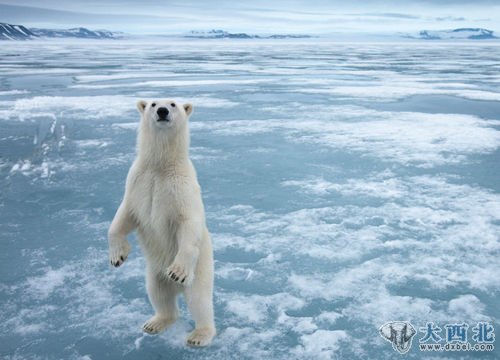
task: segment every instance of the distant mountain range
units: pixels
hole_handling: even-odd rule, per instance
[[[0,40],[24,40],[50,38],[67,38],[90,39],[118,39],[126,37],[124,33],[108,31],[109,30],[91,30],[82,27],[67,29],[56,29],[28,28],[22,25],[16,25],[5,23],[0,23]],[[402,36],[409,39],[436,40],[472,40],[499,39],[492,30],[481,28],[460,28],[451,30],[423,30],[416,34],[394,34],[391,36]],[[303,34],[283,34],[261,35],[242,33],[233,33],[223,30],[214,29],[209,31],[191,31],[180,36],[185,38],[206,39],[292,39],[311,38],[315,36]]]
[[[263,36],[265,35],[258,35],[243,33],[232,33],[222,30],[216,30],[215,29],[208,31],[191,31],[183,36],[189,38],[214,39],[226,38],[235,39],[286,39],[307,38],[311,38],[311,35],[297,34],[278,34]]]
[[[457,28],[459,29],[449,30],[434,31],[424,30],[419,32],[418,35],[410,35],[404,36],[409,38],[429,40],[474,40],[495,39],[499,39],[494,34],[494,32],[490,30],[482,28]]]
[[[37,36],[25,27],[21,25],[13,25],[5,23],[0,23],[0,40],[23,40],[35,38]]]
[[[81,27],[80,28],[62,29],[47,29],[33,28],[29,29],[38,37],[61,38],[69,37],[76,38],[99,39],[113,39],[118,38],[123,36],[123,34],[109,31],[105,30],[91,30]]]
[[[27,28],[22,25],[16,25],[4,23],[0,23],[0,40],[27,40],[41,38],[72,38],[95,39],[115,39],[123,37],[122,33],[113,32],[105,30],[90,30],[82,27],[67,29],[53,29]]]

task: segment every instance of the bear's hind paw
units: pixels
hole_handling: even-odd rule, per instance
[[[175,322],[175,319],[167,318],[163,318],[156,315],[155,315],[145,322],[143,326],[143,331],[150,334],[157,334],[161,332],[167,327]]]
[[[204,328],[200,329],[195,329],[188,337],[186,341],[186,344],[193,347],[201,347],[209,345],[212,341],[212,340],[215,335],[215,330],[213,329],[207,328]]]

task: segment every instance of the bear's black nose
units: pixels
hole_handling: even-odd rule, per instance
[[[168,109],[165,107],[161,107],[157,109],[157,115],[158,115],[160,119],[165,119],[166,117],[169,113]]]

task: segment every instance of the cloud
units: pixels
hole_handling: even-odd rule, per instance
[[[423,28],[432,28],[432,24],[443,25],[465,20],[465,15],[484,20],[478,21],[481,26],[494,28],[499,25],[485,18],[493,18],[500,13],[500,7],[497,2],[486,0],[475,2],[473,6],[467,1],[432,1],[420,2],[412,0],[394,2],[378,1],[363,2],[359,1],[348,2],[317,0],[311,2],[299,1],[278,1],[271,3],[259,0],[248,3],[220,0],[216,2],[189,1],[172,1],[167,4],[159,0],[142,3],[127,0],[105,1],[68,2],[23,0],[18,1],[4,0],[0,5],[3,21],[26,24],[30,26],[63,27],[83,26],[104,28],[132,33],[176,33],[192,30],[207,30],[213,28],[223,28],[230,31],[241,31],[257,33],[284,32],[328,33],[338,31],[361,32],[402,31],[419,30]]]
[[[373,12],[375,13],[369,13],[351,14],[349,15],[354,15],[370,17],[380,17],[387,18],[406,19],[420,19],[421,17],[417,15],[408,14],[400,13],[379,13]]]
[[[466,21],[466,18],[462,17],[444,16],[446,17],[436,17],[435,20],[438,21]]]

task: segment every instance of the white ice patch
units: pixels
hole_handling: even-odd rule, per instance
[[[320,315],[316,317],[316,321],[321,324],[324,323],[331,325],[335,324],[336,323],[338,319],[342,317],[342,314],[338,312],[332,311],[325,311],[320,314]]]
[[[346,332],[342,330],[335,330],[331,331],[325,330],[318,330],[311,334],[303,335],[300,338],[300,345],[292,349],[292,353],[299,358],[312,358],[322,360],[328,360],[334,358],[338,351],[342,342],[347,340],[349,338]]]
[[[500,146],[500,132],[493,127],[500,124],[499,120],[484,120],[474,116],[458,114],[431,114],[411,112],[400,112],[378,111],[358,107],[340,106],[326,108],[321,112],[298,109],[299,118],[256,120],[240,120],[193,122],[190,127],[195,131],[204,131],[227,136],[245,136],[273,132],[282,134],[292,141],[317,144],[327,148],[340,149],[370,157],[375,156],[384,161],[391,161],[410,166],[431,167],[439,165],[463,163],[469,155],[493,152]]]
[[[126,271],[111,269],[106,265],[107,254],[103,251],[97,251],[91,248],[86,254],[81,254],[80,261],[70,261],[58,268],[48,268],[43,270],[42,274],[28,278],[24,283],[10,287],[8,291],[13,292],[19,301],[8,303],[8,309],[12,317],[1,325],[4,332],[6,327],[19,334],[34,333],[41,331],[48,333],[57,333],[64,330],[66,326],[87,329],[92,328],[92,336],[105,336],[109,339],[120,339],[133,337],[140,333],[140,325],[147,318],[151,311],[146,299],[140,298],[129,299],[125,301],[117,292],[113,291],[114,284],[127,280],[120,279]],[[128,260],[126,265],[128,278],[143,281],[143,266],[142,259],[133,258]],[[66,323],[52,324],[51,318],[56,314],[72,321]],[[50,304],[63,298],[69,306],[61,307]],[[130,340],[130,347],[134,346],[134,340]]]
[[[21,309],[15,316],[10,318],[5,322],[4,326],[10,328],[15,333],[23,336],[30,335],[53,330],[54,326],[48,321],[50,317],[57,313],[57,306],[44,304],[38,307]]]
[[[461,86],[458,84],[441,84],[409,82],[405,83],[378,85],[338,86],[331,88],[321,88],[305,89],[295,90],[298,92],[313,94],[326,94],[338,97],[368,99],[372,100],[376,99],[388,101],[391,101],[415,95],[451,95],[468,99],[477,100],[500,101],[500,93],[490,91],[475,89],[470,89],[469,85],[465,84]]]
[[[212,161],[229,158],[227,157],[229,156],[222,151],[223,150],[217,149],[198,146],[191,146],[190,151],[190,158],[195,161]]]
[[[49,179],[53,176],[60,171],[67,171],[75,168],[75,166],[63,161],[60,159],[52,161],[46,159],[38,163],[33,163],[29,160],[22,160],[16,163],[12,166],[10,171],[10,175],[21,174],[28,177],[33,177],[43,179]]]
[[[260,323],[266,321],[274,311],[281,314],[286,310],[294,310],[299,309],[305,305],[305,301],[285,293],[279,293],[277,294],[265,296],[261,295],[233,295],[227,300],[226,309],[232,313],[238,318],[240,318],[247,323]]]
[[[109,73],[111,74],[90,75],[88,74],[76,76],[74,77],[77,82],[82,83],[91,83],[96,82],[111,81],[133,79],[144,79],[149,78],[156,79],[160,78],[183,77],[190,76],[187,74],[180,74],[172,72],[155,72],[141,71],[137,72],[129,71],[122,71],[124,72]]]
[[[32,294],[38,298],[43,299],[49,297],[52,293],[63,285],[67,279],[74,275],[70,270],[69,272],[69,267],[64,267],[59,269],[55,270],[51,268],[47,269],[41,276],[37,276],[33,277],[27,279],[27,283],[26,285]]]
[[[363,68],[372,63],[368,61],[364,61],[359,63],[349,62],[351,69],[335,69],[331,75],[323,78],[315,78],[293,79],[298,84],[305,83],[317,86],[309,86],[303,87],[297,86],[290,91],[302,93],[319,94],[328,94],[337,98],[341,97],[367,100],[392,101],[414,95],[451,95],[468,99],[477,100],[500,101],[500,92],[490,90],[486,87],[482,87],[471,82],[481,80],[491,81],[495,79],[477,72],[467,73],[463,71],[463,64],[437,63],[433,65],[425,64],[427,75],[423,75],[392,70],[388,67],[380,70],[367,70]],[[443,70],[449,70],[454,67],[461,72],[460,79],[451,78],[445,73],[439,73]],[[354,77],[341,80],[334,75],[345,75]],[[362,80],[353,76],[365,76]]]
[[[80,74],[86,71],[78,69],[58,68],[54,68],[50,69],[46,68],[34,68],[26,66],[20,65],[12,65],[7,66],[2,66],[1,70],[3,75],[16,76],[49,75],[66,75],[70,76],[74,74]]]
[[[131,122],[129,123],[114,123],[111,125],[113,128],[127,130],[137,130],[139,125],[139,123],[137,122]]]
[[[30,98],[19,99],[11,102],[6,101],[0,104],[0,118],[28,120],[35,118],[44,117],[63,118],[71,116],[77,119],[102,119],[122,117],[133,118],[139,118],[139,115],[135,116],[136,112],[135,104],[139,98],[119,95],[104,95],[102,96],[80,96],[76,97],[64,96],[38,96]],[[238,104],[228,100],[202,96],[195,99],[191,99],[195,107],[208,108],[232,107]],[[180,98],[180,102],[186,102],[190,99]]]
[[[210,351],[206,356],[207,359],[229,359],[234,357],[234,354],[249,354],[251,358],[262,359],[272,358],[275,353],[272,344],[283,335],[280,330],[271,328],[267,329],[258,329],[248,326],[239,326],[229,326],[219,333],[215,339],[214,343],[211,347]]]
[[[224,264],[224,265],[216,268],[216,273],[217,277],[237,281],[247,281],[257,276],[257,272],[247,267],[231,265],[232,264]]]
[[[130,97],[117,95],[113,96],[79,96],[75,97],[67,96],[38,96],[31,98],[19,99],[13,102],[11,106],[0,109],[0,118],[18,118],[22,120],[29,120],[35,117],[56,117],[63,118],[69,115],[81,119],[105,119],[111,117],[115,117],[124,116],[135,111],[135,99]]]
[[[336,192],[346,196],[359,196],[374,197],[384,199],[397,199],[409,192],[408,186],[411,186],[400,179],[392,177],[387,177],[383,176],[382,178],[376,178],[372,180],[349,179],[344,183],[335,183],[327,181],[322,178],[310,178],[306,180],[290,180],[282,182],[282,186],[296,187],[307,193],[318,195],[323,195]]]
[[[106,147],[110,144],[108,143],[110,142],[101,140],[95,139],[89,139],[85,140],[75,140],[74,142],[78,147],[85,148],[101,148]]]
[[[244,251],[260,254],[264,260],[272,253],[274,258],[267,261],[259,260],[251,267],[268,286],[277,286],[283,281],[287,281],[290,295],[311,302],[321,299],[329,303],[343,303],[336,310],[318,314],[312,321],[294,318],[288,321],[289,329],[300,328],[303,334],[314,330],[314,326],[330,327],[341,317],[346,317],[348,321],[367,323],[376,328],[388,320],[401,318],[418,322],[427,320],[446,321],[462,316],[467,320],[490,320],[480,300],[473,296],[462,296],[447,302],[432,297],[436,291],[446,293],[451,287],[467,293],[482,291],[490,293],[500,286],[499,279],[496,275],[496,254],[500,249],[497,235],[500,210],[500,196],[483,189],[454,183],[443,177],[419,176],[396,177],[390,170],[372,176],[335,183],[322,179],[323,186],[314,195],[327,196],[333,191],[342,194],[366,204],[366,199],[379,198],[385,202],[375,206],[344,205],[321,208],[309,208],[279,215],[260,211],[248,206],[237,206],[208,215],[220,222],[234,225],[242,235],[213,234],[217,251],[237,248]],[[245,321],[258,324],[266,319],[262,312],[272,303],[272,297],[245,296],[241,297],[229,297],[227,309]],[[231,273],[232,266],[219,264],[223,274]],[[235,281],[246,281],[240,269]],[[315,262],[314,270],[303,265]],[[309,184],[304,181],[304,191],[310,191]],[[299,181],[294,186],[303,185]],[[291,256],[301,260],[292,260]]]
[[[86,89],[98,89],[121,88],[125,86],[128,88],[144,87],[145,88],[156,88],[154,87],[165,88],[188,87],[195,86],[200,87],[218,85],[246,85],[268,83],[274,81],[271,79],[238,79],[234,80],[230,79],[207,79],[205,80],[159,80],[145,81],[133,83],[121,84],[88,84],[72,85],[71,88]]]
[[[5,91],[0,91],[0,96],[4,96],[17,95],[26,94],[30,92],[26,90],[7,90]]]
[[[458,322],[463,321],[466,319],[477,322],[480,321],[487,321],[491,320],[490,317],[485,314],[485,306],[475,295],[469,294],[461,295],[449,301],[448,306],[448,312],[451,314],[455,314],[454,320]]]

